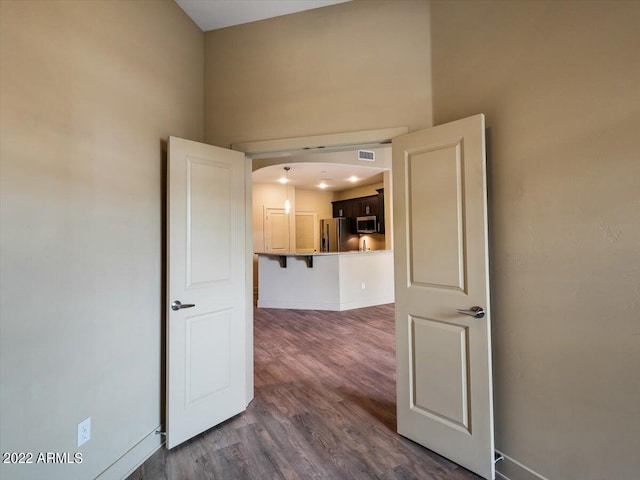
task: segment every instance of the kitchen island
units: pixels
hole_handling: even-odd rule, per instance
[[[356,251],[349,252],[307,253],[302,254],[290,253],[258,253],[258,308],[273,308],[340,311],[394,302],[393,253],[390,249],[364,252]]]

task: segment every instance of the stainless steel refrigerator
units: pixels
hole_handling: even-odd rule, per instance
[[[324,219],[320,220],[320,248],[321,252],[343,252],[347,251],[358,250],[358,235],[351,232],[350,219],[342,217],[338,218]]]

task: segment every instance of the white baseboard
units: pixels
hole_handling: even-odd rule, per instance
[[[317,310],[340,311],[340,304],[332,302],[318,302],[302,301],[288,300],[284,301],[276,300],[264,300],[258,299],[258,308],[294,309],[305,310]]]
[[[359,300],[347,302],[340,302],[340,310],[342,311],[369,307],[389,304],[394,303],[394,296],[390,295],[392,296],[380,297],[373,299]]]
[[[132,473],[141,465],[164,444],[164,436],[155,433],[162,428],[158,426],[117,460],[103,472],[94,479],[97,480],[122,480],[128,477]]]
[[[496,479],[503,480],[549,480],[548,478],[536,472],[532,469],[503,453],[496,450],[496,452],[504,457],[504,460],[499,461],[496,465]]]
[[[389,296],[373,299],[359,300],[347,302],[328,302],[285,300],[287,301],[273,300],[258,300],[257,304],[258,308],[272,308],[287,309],[310,310],[343,311],[380,305],[389,304],[394,302],[393,296]]]

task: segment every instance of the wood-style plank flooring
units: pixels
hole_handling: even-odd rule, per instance
[[[477,476],[395,433],[395,353],[393,304],[341,312],[329,312],[263,309],[255,309],[255,398],[246,411],[169,452],[163,448],[157,452],[130,476],[128,480],[151,480],[330,479],[397,479],[478,480]]]

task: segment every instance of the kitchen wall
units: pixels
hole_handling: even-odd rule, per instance
[[[170,134],[201,141],[203,136],[203,81],[204,35],[173,1],[0,1],[0,91],[2,139],[0,146],[0,426],[0,452],[81,452],[82,464],[0,465],[2,479],[92,479],[111,466],[105,478],[121,478],[161,441],[154,431],[161,424],[162,288],[163,161],[162,142]],[[91,440],[76,448],[77,423],[91,416]]]
[[[295,250],[295,212],[316,212],[318,220],[332,217],[332,192],[302,189],[290,185],[286,186],[278,183],[271,184],[265,183],[253,183],[253,244],[254,252],[264,252],[264,208],[284,208],[288,189],[291,208],[291,230],[290,241],[291,249]]]
[[[638,202],[640,106],[639,2],[560,2],[446,1],[372,2],[358,1],[206,34],[206,140],[223,146],[232,142],[406,125],[414,131],[431,125],[431,87],[433,75],[434,122],[438,124],[484,111],[488,125],[490,213],[497,447],[509,456],[550,479],[625,479],[637,477],[640,422],[640,345],[640,295]],[[498,466],[514,480],[525,478],[523,471],[510,462]]]
[[[415,130],[431,125],[429,3],[421,0],[357,0],[342,4],[209,32],[205,36],[205,138],[208,143],[228,147],[231,143],[402,126]]]
[[[332,218],[333,214],[332,210],[333,192],[320,190],[311,190],[296,188],[296,211],[307,211],[316,212],[319,220],[326,218]]]
[[[384,188],[384,182],[375,183],[375,184],[352,188],[350,189],[334,192],[333,201],[356,198],[378,194],[377,189],[381,189]]]
[[[366,249],[367,251],[372,250],[385,250],[385,234],[363,234],[359,236],[358,243],[358,249],[362,250]]]
[[[640,227],[640,51],[640,3],[635,1],[550,2],[438,1],[432,4],[432,34],[434,123],[438,124],[480,112],[486,113],[489,153],[490,235],[492,275],[496,448],[547,478],[569,480],[636,479],[640,471]],[[508,461],[512,479],[532,478]]]

